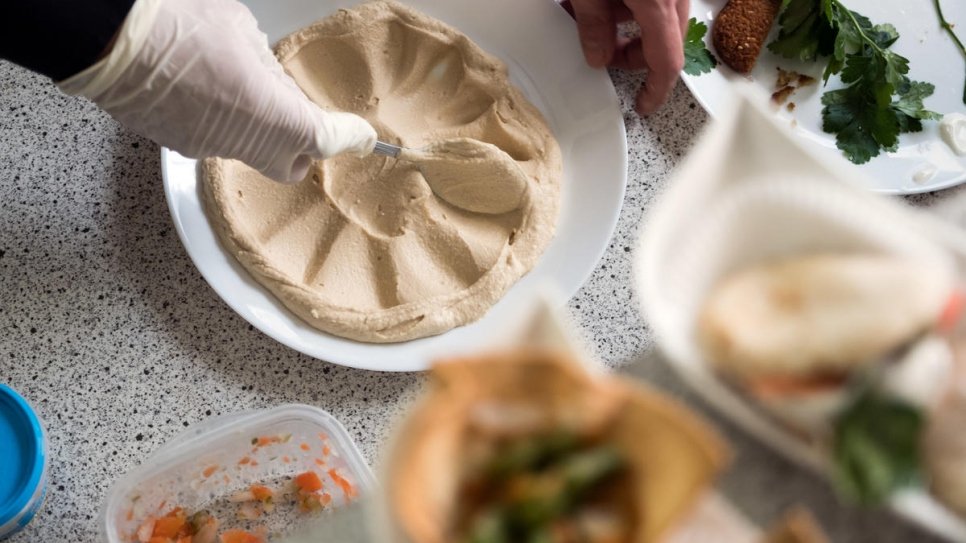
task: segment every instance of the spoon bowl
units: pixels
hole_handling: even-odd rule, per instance
[[[433,143],[420,149],[410,149],[378,141],[373,151],[377,155],[387,156],[415,164],[435,195],[453,206],[473,212],[487,214],[503,214],[517,209],[522,205],[529,188],[527,176],[512,157],[495,145],[470,138],[457,138]]]

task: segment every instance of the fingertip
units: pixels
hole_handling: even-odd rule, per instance
[[[682,49],[671,56],[670,63],[670,73],[672,74],[670,77],[670,83],[669,87],[673,87],[679,77],[681,71],[683,70],[685,61]]]
[[[648,116],[654,113],[659,108],[662,103],[662,101],[654,97],[652,93],[650,93],[646,87],[642,87],[636,99],[635,110],[640,116]]]

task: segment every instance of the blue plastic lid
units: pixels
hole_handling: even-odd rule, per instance
[[[41,481],[45,464],[45,447],[42,427],[38,418],[26,400],[6,385],[0,384],[0,460],[0,525],[10,521],[23,511],[28,505]]]

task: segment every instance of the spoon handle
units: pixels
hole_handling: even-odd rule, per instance
[[[373,150],[374,153],[377,154],[397,158],[401,152],[402,148],[398,146],[386,143],[379,141],[377,141]]]

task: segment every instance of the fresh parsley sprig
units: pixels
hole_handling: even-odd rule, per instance
[[[934,4],[940,21],[940,25],[958,47],[964,58],[966,61],[966,48],[955,32],[952,25],[946,20],[941,7],[940,0],[934,0]],[[966,84],[964,84],[963,101],[966,105]]]
[[[833,447],[835,483],[841,494],[856,502],[869,505],[882,503],[897,489],[916,483],[920,475],[920,458],[919,443],[925,420],[921,410],[903,401],[886,397],[869,387],[860,393],[853,402],[836,420]]]
[[[697,22],[696,18],[691,18],[689,21],[688,29],[684,44],[684,52],[685,62],[683,71],[690,75],[699,75],[710,72],[717,64],[717,60],[705,46],[703,39],[708,29],[707,25],[702,22]]]
[[[913,81],[908,77],[909,61],[889,48],[900,38],[894,26],[887,24],[875,25],[866,17],[845,7],[840,0],[784,0],[779,22],[779,37],[768,46],[771,51],[784,57],[810,61],[823,57],[830,57],[823,75],[826,84],[832,75],[840,75],[845,87],[825,93],[822,98],[823,130],[836,136],[836,144],[853,163],[863,164],[883,151],[897,148],[899,133],[921,131],[923,120],[940,118],[938,114],[926,109],[922,101],[935,91],[932,84]]]

